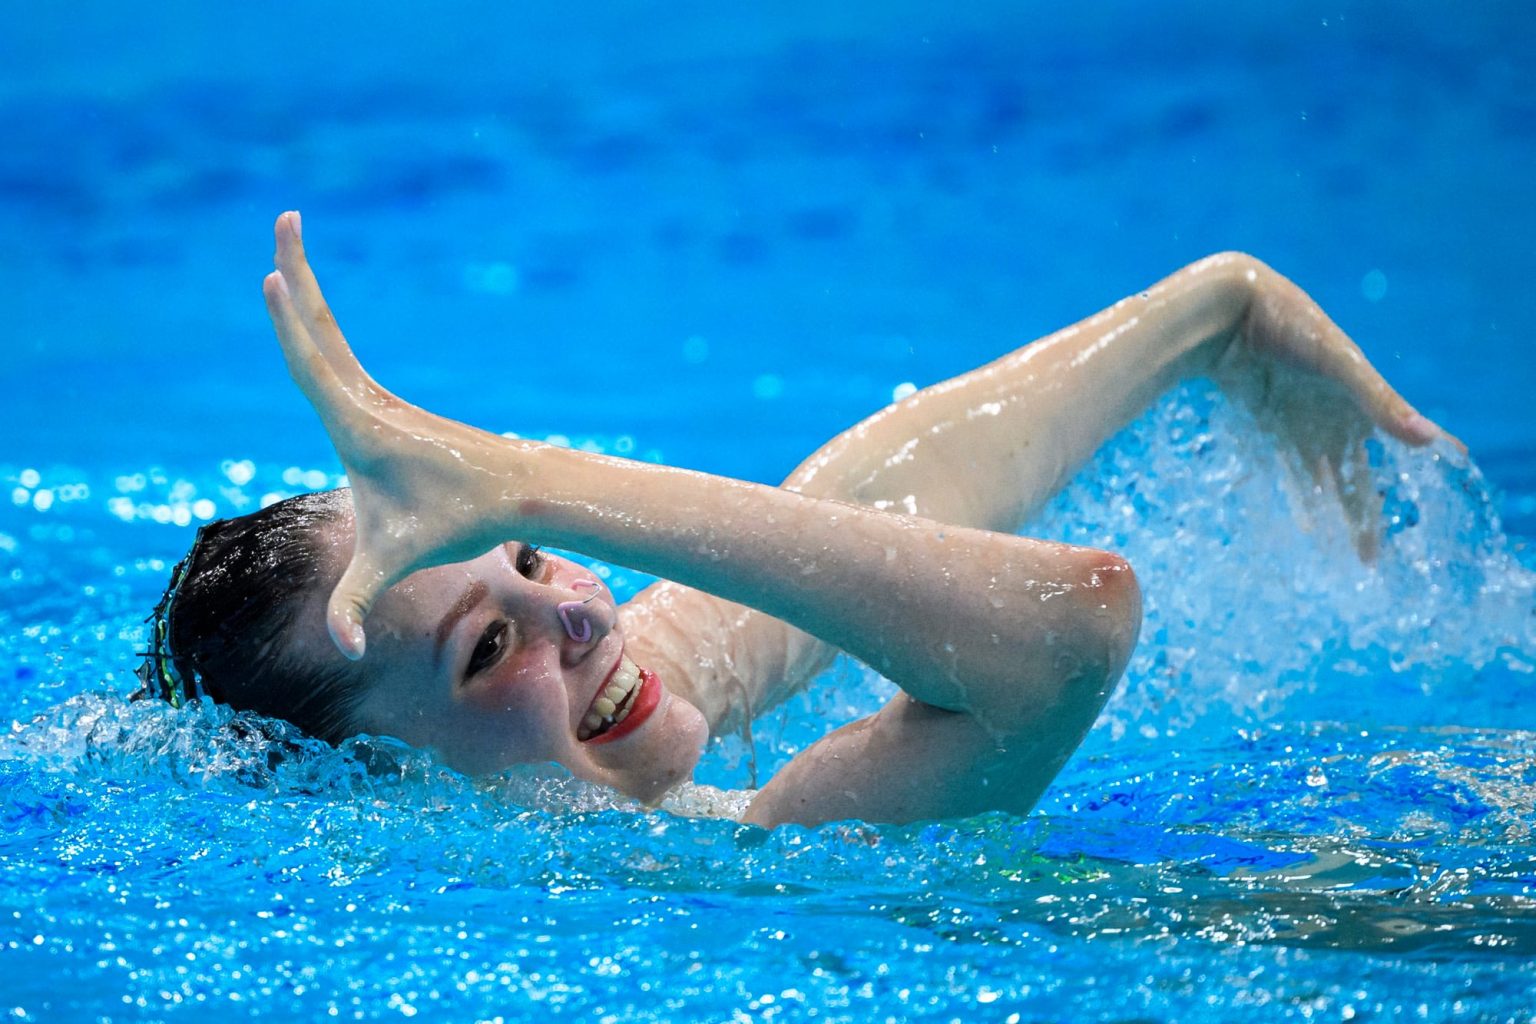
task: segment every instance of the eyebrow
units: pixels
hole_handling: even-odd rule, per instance
[[[457,623],[487,596],[490,587],[483,580],[469,586],[447,613],[438,625],[435,636],[435,658],[440,664],[444,645]]]

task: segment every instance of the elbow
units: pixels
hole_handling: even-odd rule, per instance
[[[1138,641],[1142,618],[1142,597],[1139,582],[1130,564],[1121,556],[1108,552],[1098,551],[1088,574],[1085,588],[1089,596],[1097,626],[1089,631],[1102,651],[1100,661],[1104,666],[1107,684],[1112,686],[1125,670]]]
[[[1019,640],[1028,645],[1009,665],[1028,665],[1023,673],[998,670],[998,676],[1013,681],[984,708],[973,701],[969,710],[1000,735],[1058,736],[1060,749],[1069,750],[1076,746],[1094,722],[1125,671],[1137,643],[1142,619],[1141,589],[1128,561],[1113,553],[1089,548],[1074,548],[1063,563],[1061,581],[1070,588],[1051,602],[1050,622],[1042,623],[1044,635],[1034,630],[1019,630]]]
[[[1075,617],[1078,621],[1073,631],[1072,657],[1057,661],[1066,671],[1058,681],[1062,696],[1069,704],[1088,706],[1095,717],[1124,673],[1138,641],[1142,617],[1141,589],[1134,571],[1125,558],[1111,552],[1084,548],[1078,556]]]

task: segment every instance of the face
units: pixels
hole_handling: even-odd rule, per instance
[[[629,659],[613,596],[591,572],[569,561],[511,542],[473,560],[424,570],[405,579],[380,598],[367,618],[368,653],[354,669],[363,675],[364,696],[358,714],[358,729],[435,750],[448,764],[468,774],[491,773],[519,763],[558,762],[583,779],[604,784],[651,802],[676,782],[690,777],[708,731],[699,710],[669,691],[664,680]],[[343,658],[324,633],[323,610],[326,593],[316,599],[316,628],[299,639],[303,653],[320,658]],[[350,526],[336,540],[340,553],[351,550]]]

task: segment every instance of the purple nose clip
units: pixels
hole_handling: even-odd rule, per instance
[[[590,615],[585,606],[597,597],[601,589],[600,583],[592,579],[581,579],[570,584],[572,589],[592,588],[592,593],[583,599],[563,602],[557,606],[557,612],[564,628],[570,638],[579,643],[585,643],[591,640],[593,633],[593,628]]]

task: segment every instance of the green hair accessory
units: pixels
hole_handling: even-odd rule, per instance
[[[149,625],[149,650],[140,652],[144,660],[135,672],[142,686],[131,697],[136,700],[156,695],[177,709],[204,695],[199,674],[189,662],[176,656],[171,647],[172,628],[178,594],[200,549],[207,526],[199,527],[189,553],[174,567],[168,588],[146,621]]]

